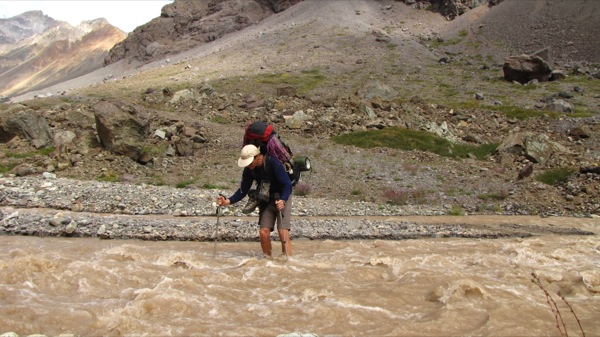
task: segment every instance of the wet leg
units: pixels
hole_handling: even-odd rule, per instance
[[[282,246],[282,253],[287,256],[292,256],[292,246],[291,239],[289,233],[289,229],[278,229],[278,232]]]
[[[271,256],[272,247],[271,242],[270,233],[270,229],[268,228],[260,228],[259,234],[261,246],[264,255],[269,256]]]

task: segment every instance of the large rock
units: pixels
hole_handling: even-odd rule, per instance
[[[535,134],[528,132],[518,132],[509,135],[497,148],[497,152],[501,153],[509,153],[518,156],[523,156],[534,163],[544,163],[553,156],[568,153],[568,149],[558,143],[551,141],[547,135],[543,134]]]
[[[357,89],[356,94],[359,97],[363,99],[370,100],[374,99],[376,96],[384,100],[390,100],[397,96],[397,91],[390,86],[378,80],[374,80],[366,82]]]
[[[103,101],[94,106],[97,133],[102,146],[114,154],[124,155],[138,162],[142,153],[145,143],[149,122],[138,107]]]
[[[503,67],[504,78],[509,81],[514,81],[525,84],[535,79],[541,82],[549,81],[552,75],[552,70],[546,61],[544,61],[541,57],[533,55],[521,55],[519,56],[512,56],[508,58]]]
[[[0,118],[0,142],[7,142],[13,139],[14,137],[19,136],[30,141],[32,145],[37,148],[48,146],[52,143],[52,133],[47,121],[40,113],[32,110],[27,110],[11,114],[3,114]]]

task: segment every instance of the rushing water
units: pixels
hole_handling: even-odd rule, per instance
[[[555,294],[559,291],[572,307],[587,336],[600,335],[600,239],[596,236],[546,236],[542,237],[487,240],[477,239],[440,239],[389,241],[294,241],[295,256],[286,259],[283,255],[268,259],[260,258],[260,243],[160,242],[71,238],[52,238],[0,236],[0,333],[12,331],[22,336],[37,333],[55,336],[64,333],[86,336],[132,336],[273,336],[292,333],[313,333],[317,335],[425,336],[472,335],[520,336],[561,336],[544,292],[531,280],[534,271],[557,304],[570,336],[581,336],[578,324],[565,302]]]

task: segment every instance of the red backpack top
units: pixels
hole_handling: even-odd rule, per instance
[[[255,145],[259,147],[267,143],[271,137],[271,136],[275,134],[273,126],[264,122],[257,121],[259,122],[249,123],[246,127],[244,138],[244,145],[251,144]]]
[[[253,144],[259,148],[261,153],[275,157],[283,164],[289,176],[293,186],[297,184],[300,179],[300,173],[311,170],[310,161],[308,158],[304,157],[293,159],[293,154],[289,146],[282,141],[274,129],[272,125],[264,122],[259,121],[247,124],[243,141],[243,145]]]

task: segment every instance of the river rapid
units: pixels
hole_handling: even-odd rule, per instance
[[[0,235],[0,333],[14,332],[22,336],[29,334],[99,336],[275,336],[291,333],[345,336],[447,336],[452,335],[491,336],[561,336],[556,317],[563,320],[569,336],[581,336],[579,323],[587,336],[600,335],[600,240],[597,235],[543,235],[526,238],[482,239],[462,238],[439,238],[408,240],[294,240],[294,256],[275,255],[271,260],[261,257],[259,242],[199,242],[119,240],[102,240],[95,238],[61,238]],[[553,314],[544,291],[532,281],[532,273],[536,274],[542,285],[558,306],[559,314]]]

